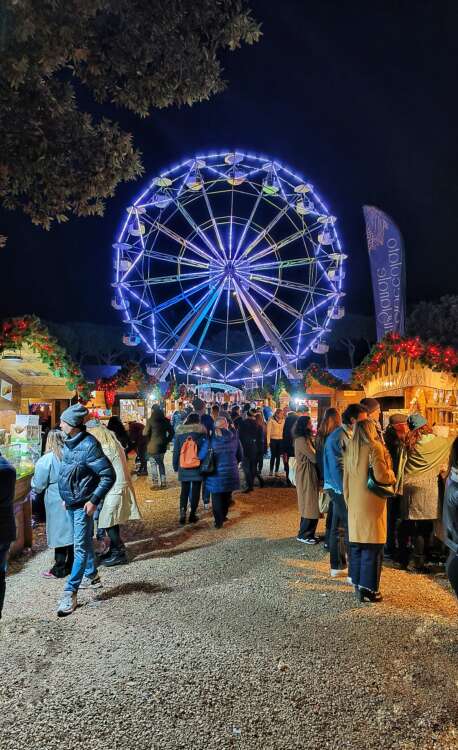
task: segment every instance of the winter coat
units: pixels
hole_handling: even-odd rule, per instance
[[[339,494],[343,493],[344,454],[347,445],[351,437],[351,429],[345,425],[341,425],[331,432],[328,436],[324,444],[323,457],[323,469],[324,489],[330,489]]]
[[[143,433],[148,438],[147,449],[147,453],[150,455],[164,454],[166,452],[168,445],[174,437],[174,431],[169,419],[162,415],[158,414],[153,414],[148,420]]]
[[[14,468],[5,458],[0,455],[0,545],[8,545],[16,540],[16,527],[14,513],[14,501],[16,477],[16,472]]]
[[[232,492],[240,487],[240,482],[238,464],[243,458],[243,450],[237,433],[226,430],[222,430],[220,435],[214,435],[209,439],[204,440],[199,456],[203,461],[210,447],[213,449],[215,457],[216,473],[206,476],[205,481],[206,490],[210,493]]]
[[[408,452],[404,472],[403,497],[401,511],[402,518],[412,520],[433,520],[440,517],[439,485],[439,473],[442,466],[447,464],[453,438],[445,438],[429,434],[421,436],[412,452]]]
[[[344,472],[343,483],[344,495],[348,508],[349,541],[354,543],[371,544],[385,544],[387,533],[387,518],[386,501],[368,490],[367,485],[370,461],[376,481],[385,484],[395,484],[395,475],[391,468],[391,460],[388,452],[384,445],[378,441],[369,445],[364,445],[361,449],[358,464],[355,471],[349,470],[346,458],[344,458]]]
[[[285,421],[284,419],[278,420],[274,417],[271,417],[267,423],[267,442],[269,445],[271,440],[282,440],[283,436],[283,430]]]
[[[294,454],[294,447],[293,428],[298,418],[298,415],[294,413],[289,413],[284,422],[282,440],[283,438],[283,443],[282,450],[291,458]]]
[[[316,463],[316,454],[315,449],[311,441],[303,437],[299,437],[294,439],[294,446],[296,462],[296,486],[298,501],[298,506],[301,517],[309,519],[318,519],[320,514],[318,505],[319,485]]]
[[[98,528],[102,529],[109,528],[116,525],[125,523],[130,520],[139,520],[141,516],[136,501],[135,492],[124,451],[120,443],[117,442],[116,448],[112,450],[105,448],[104,452],[114,469],[116,478],[113,485],[103,501],[98,521]]]
[[[393,470],[396,476],[396,492],[401,495],[403,493],[404,471],[407,458],[407,454],[404,440],[400,438],[394,426],[390,424],[385,431],[385,444],[390,454]]]
[[[205,413],[203,414],[202,414],[200,419],[201,423],[205,428],[208,436],[209,435],[210,436],[213,432],[214,425],[214,421],[210,414]]]
[[[458,469],[452,468],[450,474],[447,479],[446,484],[443,508],[443,517],[444,543],[454,552],[458,555]]]
[[[46,526],[47,544],[51,548],[73,545],[73,526],[70,515],[63,505],[58,486],[58,479],[61,461],[52,452],[47,452],[37,461],[31,486],[37,492],[45,492],[44,500],[46,515]]]
[[[75,509],[83,507],[88,500],[97,505],[102,501],[115,482],[115,472],[110,462],[104,454],[98,441],[84,429],[72,437],[67,437],[64,444],[58,479],[58,485],[60,496],[68,509]]]
[[[202,481],[202,476],[200,472],[200,467],[184,469],[180,465],[180,453],[183,445],[188,438],[192,437],[197,444],[197,451],[199,452],[207,435],[207,431],[204,425],[200,424],[183,424],[179,426],[175,435],[173,457],[173,470],[178,473],[178,479],[180,482],[185,481]]]
[[[264,433],[262,427],[258,425],[253,418],[247,418],[241,422],[238,429],[238,434],[244,455],[248,458],[254,458],[264,453]]]
[[[172,427],[175,432],[176,432],[180,425],[182,425],[186,418],[186,415],[184,411],[176,410],[173,414],[171,420]]]

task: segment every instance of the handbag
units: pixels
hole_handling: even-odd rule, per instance
[[[216,462],[215,453],[213,448],[209,448],[207,453],[205,457],[202,461],[200,467],[200,473],[204,475],[210,475],[215,473],[216,469]]]
[[[383,499],[394,497],[396,494],[393,484],[384,484],[377,481],[374,474],[372,466],[369,465],[367,485],[368,490],[379,497]]]

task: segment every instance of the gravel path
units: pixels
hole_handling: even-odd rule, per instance
[[[103,571],[104,589],[80,593],[77,613],[65,619],[56,619],[55,605],[63,585],[39,577],[51,554],[45,551],[12,566],[0,642],[0,749],[68,750],[159,750],[237,748],[273,750],[294,749],[409,750],[458,749],[458,606],[448,589],[430,578],[389,569],[383,572],[383,605],[357,605],[349,585],[329,578],[327,558],[321,548],[305,548],[294,540],[297,518],[294,490],[271,487],[248,496],[237,494],[227,527],[217,532],[207,515],[194,527],[177,528],[177,485],[163,492],[150,492],[143,478],[136,483],[145,515],[144,522],[129,525],[127,536],[132,565]]]

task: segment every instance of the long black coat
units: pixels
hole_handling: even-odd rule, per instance
[[[16,529],[13,506],[15,490],[16,472],[14,468],[5,458],[0,455],[0,545],[8,545],[16,539]]]
[[[149,419],[143,433],[147,438],[148,442],[147,447],[147,453],[150,455],[162,454],[166,452],[168,446],[174,436],[174,430],[169,419],[162,414],[157,414],[153,413]]]
[[[263,454],[264,450],[264,433],[262,427],[258,425],[256,421],[252,418],[247,417],[238,425],[238,434],[243,450],[244,456],[247,458],[256,458],[259,454]]]

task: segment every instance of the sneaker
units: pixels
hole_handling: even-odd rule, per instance
[[[103,585],[99,575],[97,573],[92,579],[84,575],[79,588],[82,589],[94,589],[99,588]]]
[[[194,513],[191,513],[189,516],[189,523],[196,523],[199,521],[199,517]]]
[[[49,570],[50,571],[44,571],[40,573],[41,577],[49,579],[55,579],[59,578],[55,575]]]
[[[348,570],[347,568],[343,569],[332,569],[331,567],[330,572],[331,577],[344,577],[348,578]]]
[[[69,615],[73,613],[77,606],[77,596],[76,592],[65,591],[62,596],[59,602],[57,612],[57,616],[62,617]]]
[[[347,576],[346,581],[347,583],[352,584],[353,584],[352,579],[350,576]]]
[[[297,538],[296,536],[296,540],[305,544],[311,545],[315,545],[319,544],[319,541],[315,538],[314,537],[310,538],[303,538],[298,536]]]

